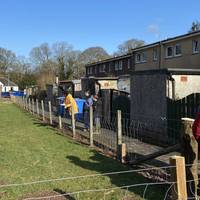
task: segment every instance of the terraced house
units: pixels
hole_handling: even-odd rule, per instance
[[[112,58],[94,63],[86,65],[86,78],[106,78],[111,80],[115,77],[117,80],[117,90],[129,92],[130,96],[130,108],[126,105],[129,108],[124,112],[123,107],[117,108],[122,110],[122,112],[130,113],[130,118],[146,124],[148,131],[147,135],[150,136],[149,132],[152,132],[152,139],[161,138],[166,141],[172,141],[171,135],[177,135],[177,133],[169,133],[170,128],[171,119],[180,119],[180,117],[194,117],[195,115],[195,108],[191,113],[184,112],[182,116],[179,111],[177,113],[173,110],[179,110],[174,107],[180,102],[178,101],[185,102],[186,97],[188,99],[200,93],[200,30],[183,35],[171,38],[137,48],[132,50],[129,54]],[[125,106],[125,102],[120,104]],[[186,104],[184,106],[186,107],[190,104]],[[189,107],[187,110],[192,111]],[[200,103],[196,101],[196,105]]]
[[[115,57],[89,64],[86,65],[86,76],[104,77],[105,76],[110,77],[131,74],[131,72],[136,71],[156,69],[172,68],[191,69],[200,69],[200,31],[196,31],[191,33],[168,39],[151,44],[140,47],[132,50],[132,52],[123,56]]]
[[[196,31],[191,33],[164,40],[151,44],[140,47],[132,50],[131,53],[121,56],[111,58],[86,65],[86,77],[116,77],[118,80],[118,86],[119,90],[124,90],[130,92],[130,75],[137,71],[151,70],[168,69],[200,69],[200,31]]]
[[[198,31],[176,37],[167,39],[162,41],[151,44],[138,48],[134,49],[132,52],[132,57],[133,55],[135,61],[133,67],[134,71],[148,70],[153,69],[175,68],[182,69],[200,69],[200,31]]]

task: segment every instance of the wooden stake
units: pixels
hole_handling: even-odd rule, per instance
[[[90,145],[92,148],[94,144],[93,143],[93,108],[94,107],[90,106],[89,114],[90,114],[89,118],[90,122],[90,131],[89,129],[90,133]]]
[[[31,113],[31,101],[29,97],[28,101],[29,105],[29,110]]]
[[[35,110],[34,105],[35,107],[34,99],[32,99],[32,114],[36,113],[35,112]]]
[[[39,108],[38,99],[36,99],[36,106],[37,114],[39,117]]]
[[[117,145],[121,145],[122,143],[122,127],[121,114],[121,110],[118,110],[117,113]]]
[[[181,200],[187,200],[187,195],[186,178],[185,165],[185,161],[184,157],[178,156],[172,156],[170,159],[170,166],[176,166],[171,168],[171,182],[176,182],[173,185],[172,189],[171,187],[172,195],[172,199]]]
[[[72,110],[71,115],[71,119],[72,131],[73,137],[75,140],[76,136],[75,123],[75,118],[74,109],[72,105],[71,108],[71,112]]]
[[[52,112],[51,101],[47,102],[49,103],[49,110],[50,124],[52,125],[53,124],[52,121]]]
[[[62,119],[60,115],[59,116],[59,128],[62,129]]]
[[[45,121],[45,117],[44,108],[44,103],[42,99],[41,101],[42,113],[43,121]]]

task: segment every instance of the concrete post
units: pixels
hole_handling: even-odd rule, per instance
[[[188,182],[187,184],[187,188],[188,198],[194,197],[197,198],[197,194],[198,178],[198,144],[196,140],[193,135],[192,128],[192,124],[193,126],[194,119],[188,118],[182,118],[181,136],[182,136],[181,146],[182,154],[185,158],[185,162],[187,166],[186,169],[186,174],[187,180],[193,180],[192,182]]]

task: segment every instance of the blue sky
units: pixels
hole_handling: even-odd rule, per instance
[[[196,20],[200,20],[200,0],[142,0],[138,1],[134,0],[0,0],[0,46],[14,51],[18,55],[23,55],[28,56],[31,49],[45,42],[51,44],[58,41],[65,41],[73,45],[75,49],[83,50],[92,46],[101,46],[106,49],[109,53],[113,53],[119,44],[126,40],[133,38],[142,39],[147,43],[151,43],[159,40],[183,34],[187,32],[191,25],[192,21]]]

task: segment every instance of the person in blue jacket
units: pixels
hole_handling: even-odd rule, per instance
[[[89,91],[86,91],[85,94],[86,97],[86,101],[84,107],[84,121],[85,127],[84,131],[87,131],[85,130],[89,131],[90,123],[90,107],[94,106],[93,105],[93,98],[90,94]]]

